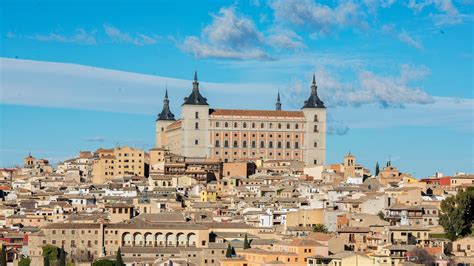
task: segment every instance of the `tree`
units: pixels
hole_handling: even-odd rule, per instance
[[[50,266],[50,262],[49,257],[45,256],[44,258],[43,256],[43,265],[46,266]]]
[[[328,232],[328,230],[324,224],[317,224],[313,226],[313,232],[329,233]]]
[[[230,244],[228,244],[228,245],[225,256],[227,258],[231,258],[233,254],[232,253],[232,248]]]
[[[119,246],[116,256],[115,265],[118,266],[122,266],[124,265],[121,253],[120,247]]]
[[[31,259],[28,257],[22,257],[20,260],[18,265],[21,266],[30,266],[31,262]]]
[[[247,249],[251,248],[251,239],[249,242],[247,234],[245,234],[243,249]]]
[[[380,170],[378,162],[377,161],[375,168],[375,176],[378,176],[380,172]]]
[[[46,245],[42,247],[43,252],[43,256],[48,258],[49,263],[56,261],[59,255],[59,248],[53,245]]]
[[[454,240],[461,237],[471,234],[472,226],[474,219],[474,187],[469,187],[464,191],[460,192],[455,196],[451,196],[442,201],[441,206],[441,210],[439,213],[439,224],[443,226],[446,235],[450,240]]]
[[[94,266],[115,266],[115,261],[106,259],[101,259],[96,261],[91,265]]]
[[[60,251],[59,262],[59,266],[66,266],[66,254],[64,250],[64,247],[61,247]]]
[[[0,260],[0,265],[5,265],[7,264],[7,260],[6,247],[3,245],[1,249]]]

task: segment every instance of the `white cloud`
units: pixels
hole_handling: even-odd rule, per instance
[[[252,20],[237,13],[234,6],[233,7],[221,8],[217,14],[212,14],[212,22],[203,29],[200,37],[192,36],[187,36],[181,46],[182,50],[193,54],[197,57],[208,57],[230,59],[252,59],[267,60],[271,58],[262,48],[264,41],[264,36],[257,28]]]
[[[136,34],[136,36],[133,36],[126,32],[123,32],[117,28],[113,26],[109,25],[104,25],[104,30],[107,36],[113,41],[117,43],[128,43],[139,46],[156,44],[160,38],[159,36],[155,35],[147,35],[140,33]]]
[[[434,98],[418,87],[411,85],[412,83],[425,77],[430,73],[429,69],[425,66],[417,67],[409,65],[401,65],[399,76],[382,76],[366,70],[354,73],[357,77],[357,82],[347,82],[341,81],[332,73],[324,69],[319,69],[316,73],[318,87],[320,88],[318,93],[327,106],[331,107],[344,106],[350,106],[357,107],[365,105],[375,104],[383,108],[402,108],[409,104],[427,104],[434,103]],[[302,100],[307,98],[309,93],[309,83],[296,80],[286,92],[284,96],[294,108],[300,107]]]
[[[191,81],[70,64],[0,58],[2,75],[0,100],[1,104],[11,104],[132,113],[147,114],[155,114],[161,110],[161,101],[167,83],[168,87],[172,110],[179,118],[179,108],[183,98],[188,95],[191,89]],[[328,112],[331,116],[328,128],[333,134],[344,134],[347,128],[366,128],[411,125],[440,126],[465,132],[472,132],[472,114],[474,110],[474,100],[438,97],[431,97],[418,88],[406,85],[410,82],[421,79],[429,73],[428,68],[405,65],[400,68],[400,76],[380,76],[370,72],[362,72],[359,76],[359,85],[341,81],[329,71],[322,69],[317,72],[318,91],[328,107]],[[253,99],[261,99],[269,105],[266,109],[273,109],[276,84],[258,83],[217,83],[201,82],[201,90],[213,107],[228,108],[242,108],[242,103],[249,109],[262,109],[262,100],[249,100],[248,95],[252,93]],[[299,81],[299,85],[281,91],[284,96],[282,100],[284,109],[299,109],[309,94],[309,78],[303,82]],[[85,140],[100,141],[102,137],[92,137]],[[381,108],[381,107],[402,107],[405,108]],[[295,98],[287,97],[296,94]],[[361,93],[364,97],[358,98]]]
[[[367,28],[366,18],[366,14],[361,10],[359,5],[350,1],[342,1],[334,7],[314,2],[313,0],[277,0],[270,3],[270,7],[274,10],[274,14],[275,20],[279,23],[286,23],[305,27],[316,33],[324,35],[330,33],[334,28],[349,27],[354,26],[360,28]]]
[[[424,48],[420,40],[417,40],[415,39],[411,36],[404,30],[402,32],[398,34],[398,36],[399,40],[419,50],[423,50]]]
[[[461,23],[466,15],[460,14],[459,10],[455,7],[451,0],[409,0],[407,4],[408,8],[412,9],[416,13],[420,12],[426,8],[432,5],[440,14],[431,14],[435,21],[435,24],[439,25],[450,24],[454,24]]]
[[[45,35],[43,34],[38,34],[27,36],[27,38],[39,41],[46,42],[53,42],[72,43],[85,44],[89,45],[93,45],[97,43],[95,36],[95,32],[88,32],[81,28],[77,29],[75,34],[70,36],[57,33],[50,33]]]
[[[268,45],[273,47],[277,49],[277,50],[286,49],[294,50],[301,49],[305,47],[302,37],[297,34],[293,31],[288,29],[275,28],[270,31],[271,32],[266,41]]]

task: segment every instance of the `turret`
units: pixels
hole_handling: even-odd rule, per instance
[[[280,93],[278,92],[277,96],[276,109],[277,111],[281,111],[281,107],[282,105],[280,101]]]

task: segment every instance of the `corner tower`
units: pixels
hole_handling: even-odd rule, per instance
[[[158,148],[165,148],[167,143],[166,142],[165,131],[167,126],[175,122],[175,117],[173,113],[170,111],[169,105],[168,92],[166,89],[164,100],[163,98],[163,107],[162,111],[158,115],[157,119],[156,120],[156,143],[155,147]]]
[[[310,96],[302,108],[306,120],[305,124],[304,151],[304,158],[305,164],[325,165],[326,145],[326,109],[324,104],[318,96],[317,91],[317,87],[315,79],[315,74],[313,77]]]
[[[199,88],[199,84],[197,75],[197,71],[195,71],[192,91],[190,95],[184,99],[182,106],[182,155],[189,157],[209,157],[210,148],[209,123],[209,106],[206,99],[200,93]]]

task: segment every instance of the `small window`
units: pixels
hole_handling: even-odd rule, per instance
[[[196,146],[197,144],[198,146],[199,142],[196,138],[195,143]]]
[[[219,122],[216,122],[215,125],[217,127],[219,127]]]
[[[295,149],[298,149],[299,147],[299,143],[297,142],[296,141],[294,147],[295,145]]]
[[[228,122],[225,122],[224,127],[227,128],[228,128]]]
[[[254,123],[252,123],[252,128],[255,128],[256,126],[256,124]]]
[[[319,133],[318,126],[316,125],[314,125],[314,130],[313,131],[317,133],[318,131]]]
[[[278,129],[281,129],[281,125],[282,124],[278,123]]]
[[[195,118],[198,119],[199,117],[199,112],[195,112]]]
[[[261,123],[260,128],[264,129],[262,128],[264,128],[264,123]]]
[[[237,128],[238,126],[237,122],[234,122],[234,128]]]
[[[197,122],[195,122],[195,129],[199,129],[199,123]]]
[[[287,126],[287,129],[290,129],[290,124],[288,122]]]
[[[244,121],[243,126],[243,128],[247,128],[247,125]]]
[[[297,124],[295,124],[295,129],[298,129],[299,127],[299,125]]]
[[[217,140],[215,142],[215,147],[219,147],[220,146],[220,142],[221,141]]]

